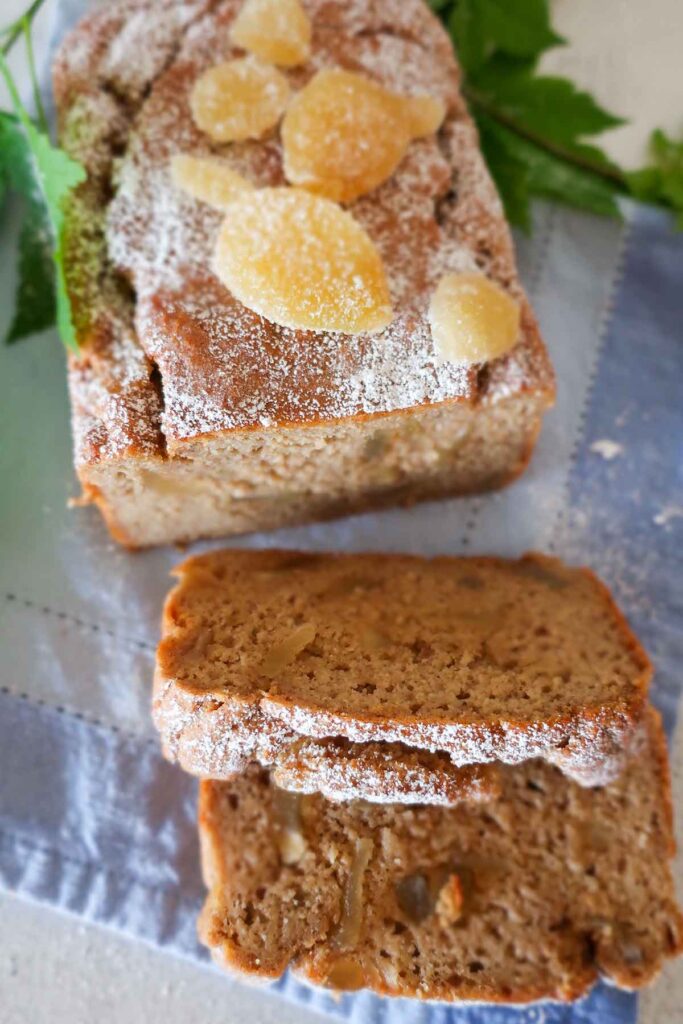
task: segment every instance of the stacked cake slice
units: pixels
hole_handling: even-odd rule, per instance
[[[179,569],[180,581],[167,600],[157,666],[154,712],[166,754],[202,778],[200,820],[205,874],[210,890],[200,935],[221,963],[249,974],[275,979],[289,966],[313,983],[424,998],[510,1001],[577,998],[601,975],[628,989],[646,983],[681,946],[683,927],[669,870],[673,847],[666,746],[658,716],[646,703],[651,666],[605,588],[591,573],[535,554],[519,560],[225,551],[192,558]]]

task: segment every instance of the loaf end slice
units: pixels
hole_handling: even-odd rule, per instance
[[[392,555],[347,555],[227,550],[192,558],[177,570],[180,580],[166,602],[157,663],[153,713],[167,756],[195,775],[226,779],[253,761],[275,769],[284,785],[305,791],[396,801],[410,798],[410,778],[416,800],[425,800],[426,760],[420,762],[419,780],[406,761],[424,751],[443,781],[448,758],[454,766],[545,758],[585,785],[604,783],[618,775],[643,712],[651,670],[647,658],[603,585],[589,572],[537,554],[510,561],[492,558],[422,558]],[[443,794],[434,783],[432,798],[443,803]]]
[[[502,769],[502,797],[489,805],[461,804],[453,809],[330,802],[318,795],[297,797],[276,788],[269,773],[256,766],[228,783],[202,782],[200,792],[200,828],[205,878],[210,891],[200,922],[200,936],[223,966],[258,978],[275,979],[288,967],[310,982],[338,989],[369,988],[381,994],[429,999],[520,1003],[538,999],[571,1000],[583,995],[600,976],[625,989],[636,989],[652,981],[668,958],[681,954],[683,927],[670,870],[673,847],[669,779],[665,741],[658,716],[651,711],[638,739],[635,754],[620,778],[608,787],[586,791],[540,760]]]

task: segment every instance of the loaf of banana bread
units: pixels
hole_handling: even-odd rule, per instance
[[[88,177],[67,210],[67,276],[81,350],[68,364],[76,463],[85,501],[97,503],[114,536],[129,547],[264,529],[383,505],[499,487],[522,471],[531,453],[544,410],[553,402],[554,377],[531,310],[518,282],[510,234],[458,87],[458,72],[449,39],[423,0],[304,0],[312,40],[300,66],[279,68],[279,89],[295,96],[321,68],[345,68],[363,82],[379,82],[396,96],[425,96],[442,122],[437,130],[412,140],[391,177],[345,205],[381,261],[393,311],[384,329],[357,334],[282,326],[241,302],[216,272],[214,250],[222,223],[240,230],[240,204],[224,211],[179,187],[171,169],[177,156],[218,162],[250,187],[284,189],[283,145],[277,125],[259,136],[225,143],[209,135],[192,102],[200,76],[245,54],[230,33],[243,0],[114,0],[90,13],[64,41],[55,64],[54,79],[62,145],[85,165]],[[439,280],[450,273],[482,275],[517,303],[518,329],[510,350],[494,358],[462,363],[438,356],[427,310]]]

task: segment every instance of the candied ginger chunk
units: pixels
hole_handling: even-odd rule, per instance
[[[307,623],[300,626],[279,643],[269,650],[261,665],[261,673],[273,679],[282,671],[287,668],[315,637],[316,629],[312,624]]]
[[[258,138],[277,124],[289,103],[290,88],[286,78],[275,68],[251,57],[229,61],[212,67],[201,75],[194,85],[190,98],[190,105],[194,121],[201,130],[218,142],[227,142]]]
[[[442,101],[429,95],[418,96],[405,98],[403,102],[404,115],[408,120],[411,127],[411,133],[414,138],[420,138],[428,136],[438,131],[444,119],[445,113],[445,107]]]
[[[484,362],[501,356],[516,344],[520,329],[520,304],[498,285],[482,274],[474,272],[446,274],[440,281],[432,297],[429,310],[429,319],[436,350],[442,360],[466,364]]]
[[[292,67],[305,63],[310,53],[311,31],[310,21],[299,0],[246,0],[233,24],[231,38],[233,43],[270,63],[285,67]]]
[[[193,197],[219,209],[224,209],[241,191],[253,189],[253,185],[245,178],[218,159],[197,157],[187,154],[178,154],[171,159],[171,174],[174,184]]]
[[[374,189],[391,176],[405,155],[411,140],[437,131],[445,114],[444,103],[430,96],[405,97],[392,92],[363,75],[339,69],[321,70],[295,97],[288,108],[282,126],[285,174],[290,182],[339,202],[348,202]]]
[[[271,322],[290,328],[355,334],[380,330],[390,322],[392,315],[389,292],[381,257],[365,230],[350,215],[332,202],[299,189],[269,188],[240,194],[228,208],[217,242],[215,268],[218,277],[240,302]]]
[[[341,991],[356,991],[365,987],[369,984],[369,980],[363,968],[358,961],[348,956],[344,956],[336,958],[332,963],[324,983],[326,987]]]

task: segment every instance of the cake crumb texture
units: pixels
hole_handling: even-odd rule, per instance
[[[649,661],[604,587],[589,570],[571,568],[556,559],[531,554],[519,560],[308,553],[282,550],[253,551],[223,550],[192,558],[178,568],[179,583],[167,598],[157,659],[154,713],[167,755],[197,774],[223,778],[255,759],[268,767],[278,763],[302,737],[345,739],[357,744],[377,742],[448,754],[456,766],[499,760],[514,763],[538,756],[548,758],[588,786],[607,781],[619,772],[643,712],[651,671]]]
[[[650,711],[628,766],[617,781],[602,789],[583,790],[553,767],[538,761],[501,769],[502,795],[493,804],[462,804],[454,808],[379,806],[360,801],[338,805],[318,796],[302,796],[295,808],[258,766],[228,783],[204,781],[200,788],[200,830],[205,878],[210,891],[200,922],[200,935],[220,965],[265,979],[279,977],[288,966],[310,983],[342,988],[369,988],[382,994],[454,1001],[525,1002],[537,999],[571,1000],[582,996],[600,976],[622,988],[636,989],[654,980],[665,960],[681,952],[682,919],[669,869],[673,850],[669,780],[665,741],[658,715]],[[294,863],[282,863],[282,827],[299,836]],[[255,835],[259,837],[259,860],[250,857]]]

